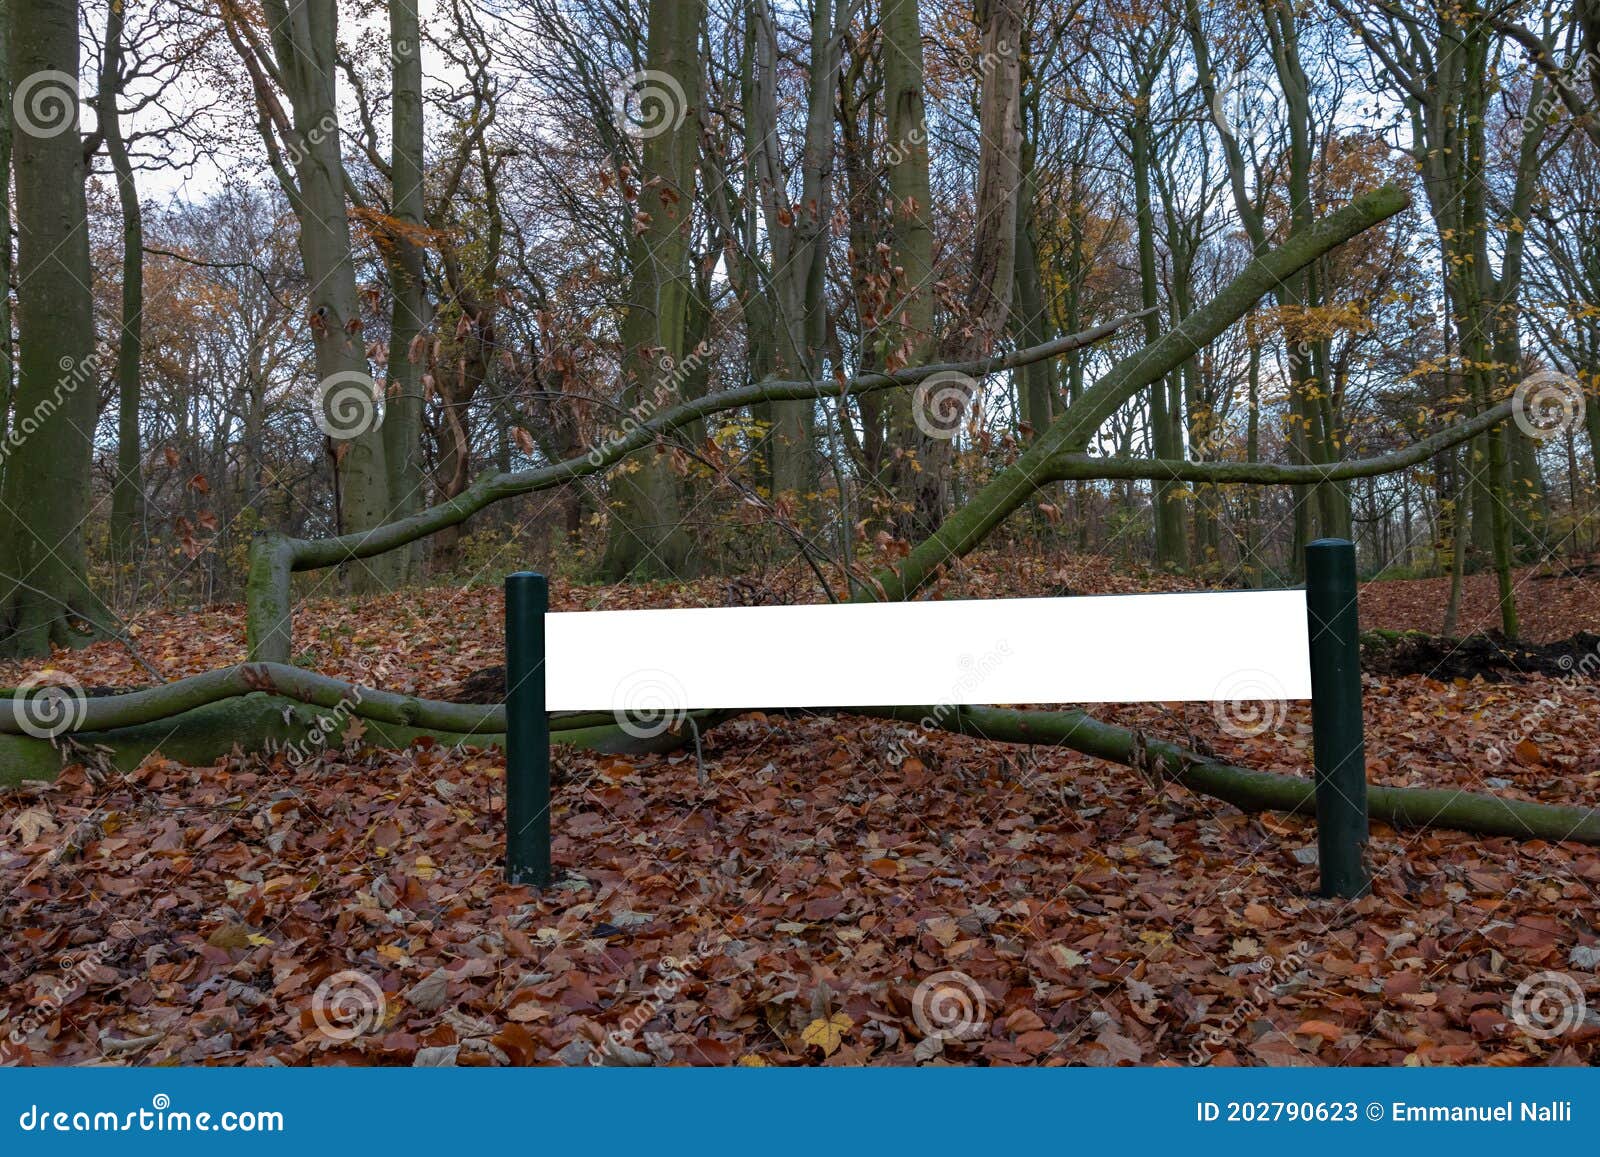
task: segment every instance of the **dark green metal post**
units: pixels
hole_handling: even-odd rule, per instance
[[[1321,888],[1323,896],[1356,898],[1371,890],[1363,856],[1368,837],[1367,783],[1365,769],[1355,553],[1354,543],[1341,539],[1321,539],[1306,546],[1308,628],[1313,704],[1315,791]]]
[[[546,704],[546,660],[544,619],[548,606],[548,584],[544,575],[520,571],[508,576],[505,583],[506,627],[506,846],[505,873],[508,883],[546,887],[551,879],[549,732]]]

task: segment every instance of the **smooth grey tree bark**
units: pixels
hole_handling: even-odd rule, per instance
[[[307,318],[318,376],[317,397],[335,461],[341,529],[360,533],[389,521],[389,481],[378,399],[361,395],[375,389],[365,352],[348,214],[337,99],[337,5],[326,0],[261,0],[267,37],[232,5],[222,9],[225,29],[252,80],[258,111],[258,126],[272,166],[299,224],[298,246],[308,285]],[[352,588],[363,592],[385,590],[397,579],[401,556],[352,564],[349,571]],[[290,107],[285,110],[278,96],[280,88]]]
[[[421,240],[426,226],[424,116],[422,98],[421,36],[417,0],[389,0],[392,77],[391,110],[390,210],[396,226],[388,236],[385,255],[391,282],[392,303],[383,438],[391,519],[407,517],[422,508],[424,481],[419,452],[423,403],[422,356],[416,344],[433,318],[425,281],[426,257]],[[408,553],[401,579],[415,577],[420,560],[416,552]]]
[[[118,433],[115,479],[113,483],[110,534],[114,558],[124,564],[133,556],[143,511],[142,453],[139,418],[143,339],[143,215],[131,160],[124,136],[119,101],[125,85],[123,70],[126,6],[121,2],[108,3],[96,106],[98,132],[104,142],[116,186],[122,222],[122,283],[116,366]]]
[[[704,19],[704,0],[650,0],[648,18],[647,70],[642,79],[641,100],[661,103],[641,110],[645,115],[664,114],[671,123],[644,139],[639,214],[628,248],[630,287],[621,329],[625,408],[650,413],[679,397],[691,283],[687,234],[696,179],[698,119],[690,106],[699,104],[701,26]],[[653,458],[638,462],[612,476],[607,544],[600,571],[607,578],[684,576],[691,571],[691,540],[682,522],[677,480],[665,459]]]

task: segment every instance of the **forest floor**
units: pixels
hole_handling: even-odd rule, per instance
[[[559,752],[553,810],[558,885],[542,894],[501,882],[503,763],[497,751],[366,750],[354,725],[336,746],[293,768],[279,755],[192,769],[154,757],[130,775],[92,783],[82,769],[0,796],[0,1060],[8,1063],[691,1064],[1571,1064],[1600,1062],[1600,848],[1373,827],[1373,895],[1356,903],[1317,898],[1314,825],[1293,817],[1251,814],[1062,749],[1012,747],[939,734],[898,755],[917,730],[865,718],[745,715],[706,736],[703,783],[693,755],[637,758]],[[1577,677],[1449,678],[1366,676],[1368,773],[1377,784],[1465,788],[1560,804],[1600,806],[1600,686]],[[362,678],[384,657],[385,688],[449,699],[501,659],[501,597],[487,587],[435,589],[368,601],[312,600],[296,614],[297,660],[332,675]],[[1208,704],[1147,705],[1097,712],[1261,769],[1305,775],[1311,739],[1307,704],[1291,704],[1277,728],[1247,740],[1225,734]],[[943,582],[943,597],[1133,592],[1183,585],[1080,558],[1038,559],[986,556]],[[131,624],[130,639],[150,667],[172,679],[244,659],[243,608],[223,606],[188,614],[152,613]],[[1600,630],[1600,574],[1532,569],[1518,576],[1525,637],[1546,641]],[[764,583],[555,588],[557,610],[812,599],[799,574]],[[1447,581],[1370,583],[1361,593],[1363,627],[1439,630]],[[154,680],[121,644],[104,643],[51,661],[90,687],[138,686]],[[1496,623],[1491,575],[1468,579],[1462,630]],[[44,667],[0,663],[0,687]],[[731,662],[748,644],[725,640]]]

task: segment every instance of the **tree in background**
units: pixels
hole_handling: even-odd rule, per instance
[[[698,147],[700,60],[704,0],[650,0],[645,71],[628,79],[627,109],[640,118],[635,127],[644,137],[640,168],[619,175],[635,205],[633,232],[628,245],[629,288],[620,327],[624,410],[648,413],[678,400],[686,355],[686,328],[693,291],[689,262]],[[653,455],[620,468],[611,478],[611,521],[601,573],[608,578],[682,576],[693,570],[692,545],[682,519],[679,488],[668,457]]]

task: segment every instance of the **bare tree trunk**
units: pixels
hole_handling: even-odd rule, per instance
[[[391,519],[405,517],[422,508],[424,480],[419,447],[423,401],[421,338],[431,322],[431,310],[425,286],[425,255],[418,239],[426,221],[424,130],[420,33],[417,0],[390,0],[389,9],[392,74],[390,211],[400,228],[384,250],[391,281],[392,299],[383,438]],[[416,551],[406,553],[400,580],[416,577],[421,558]]]
[[[966,298],[967,330],[955,354],[962,359],[989,355],[1005,331],[1014,292],[1019,201],[1023,182],[1020,59],[1023,24],[1022,0],[987,0],[977,8],[981,15],[981,84],[979,128],[980,151],[973,260]]]
[[[825,279],[826,248],[831,211],[834,108],[838,85],[839,45],[828,0],[814,3],[811,30],[811,60],[800,202],[789,201],[777,134],[777,37],[772,9],[767,0],[752,3],[753,106],[745,111],[754,130],[752,148],[773,264],[762,314],[773,350],[767,370],[781,377],[815,377],[820,373],[819,354],[826,339]],[[815,403],[795,401],[775,403],[770,409],[772,428],[768,441],[773,494],[804,495],[816,485]]]
[[[119,3],[108,4],[99,91],[96,100],[98,130],[104,141],[116,184],[123,228],[122,294],[117,356],[118,435],[116,475],[113,485],[110,535],[115,561],[126,564],[133,556],[143,511],[142,459],[139,420],[143,323],[143,221],[138,192],[123,133],[118,102],[123,90],[122,65],[124,49],[125,6]]]
[[[337,6],[315,0],[261,0],[271,45],[269,74],[267,49],[256,29],[230,0],[224,10],[229,36],[251,74],[257,98],[261,134],[275,173],[299,222],[299,250],[310,289],[308,306],[323,423],[334,440],[340,511],[347,531],[362,532],[385,523],[389,512],[388,476],[380,413],[365,351],[348,219],[336,89]],[[393,583],[401,560],[399,556],[350,564],[351,587],[358,591],[382,590]],[[288,115],[282,110],[268,75],[282,85],[291,107]]]
[[[12,130],[10,69],[11,5],[14,0],[0,0],[0,237],[5,240],[0,246],[0,447],[6,444],[15,386],[11,296],[12,266]],[[9,455],[0,453],[0,487],[3,487]]]
[[[704,0],[650,0],[647,57],[648,72],[671,78],[666,105],[673,124],[645,139],[638,211],[645,216],[629,243],[631,282],[622,328],[625,406],[649,413],[676,402],[681,383],[676,370],[683,359],[688,296],[690,291],[688,234],[695,181],[698,121],[692,106],[698,103],[700,75],[699,38],[704,15]],[[658,455],[641,460],[633,470],[615,473],[611,481],[611,517],[602,574],[613,582],[628,577],[677,577],[691,572],[691,539],[682,523],[677,481],[665,458]]]
[[[90,513],[92,441],[98,402],[83,146],[79,135],[76,81],[79,65],[78,12],[74,0],[13,0],[9,17],[19,282],[28,288],[18,299],[19,372],[4,488],[0,495],[0,655],[47,655],[51,644],[68,645],[85,641],[70,619],[76,616],[104,626],[104,610],[88,586],[83,530]]]
[[[933,245],[928,138],[923,89],[923,61],[917,0],[884,0],[881,24],[881,53],[887,120],[888,177],[892,204],[892,266],[898,273],[888,315],[898,321],[886,327],[889,369],[931,361],[935,347]],[[889,463],[890,488],[897,506],[896,521],[901,538],[921,538],[938,526],[944,480],[939,475],[939,459],[948,440],[924,433],[916,420],[912,396],[897,393],[888,400],[889,437],[899,455]],[[924,413],[921,425],[932,425]]]
[[[1152,187],[1153,141],[1148,109],[1149,91],[1142,91],[1130,130],[1135,187],[1137,236],[1142,304],[1147,311],[1144,321],[1147,342],[1152,344],[1160,337],[1158,273],[1155,250],[1154,195]],[[1188,566],[1182,486],[1174,482],[1154,482],[1152,486],[1156,565],[1179,572]],[[1148,395],[1153,456],[1169,460],[1181,457],[1181,446],[1169,406],[1169,382],[1164,378],[1152,384]]]

